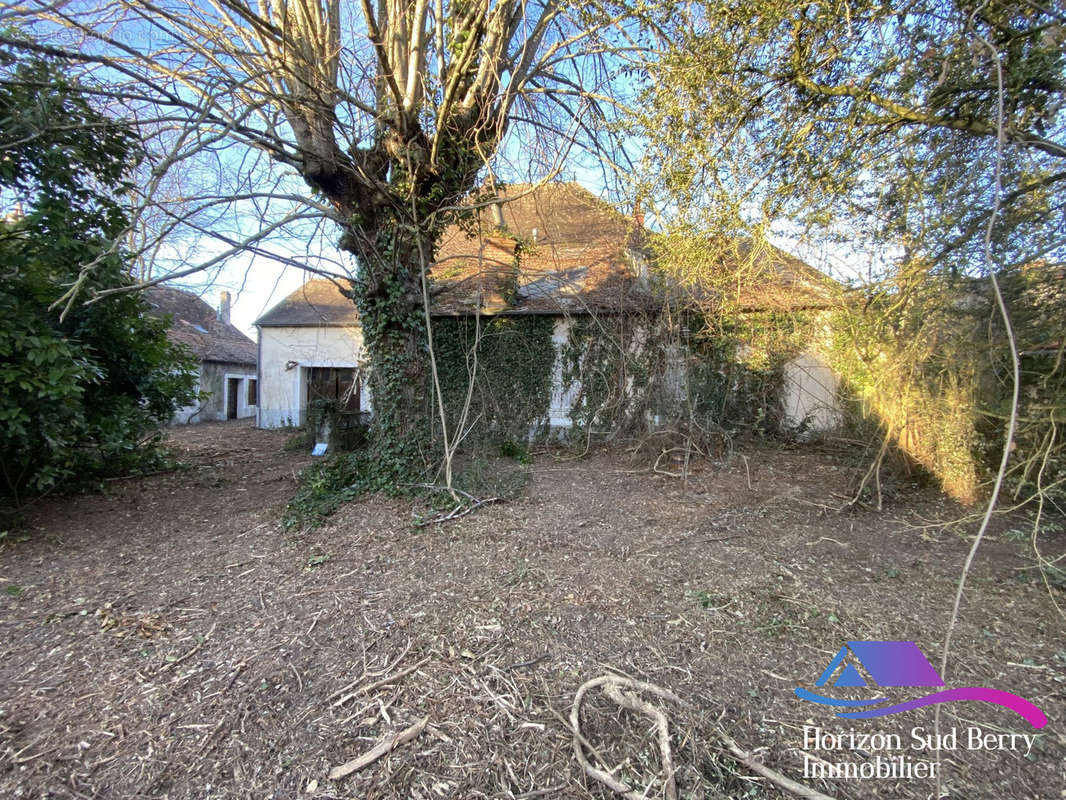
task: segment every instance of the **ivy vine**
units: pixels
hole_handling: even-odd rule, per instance
[[[546,433],[555,365],[555,350],[552,340],[555,318],[535,315],[516,316],[500,315],[479,320],[469,317],[438,319],[434,321],[434,339],[439,381],[450,428],[456,425],[467,395],[476,343],[477,364],[468,420],[474,427],[467,441],[522,442]]]

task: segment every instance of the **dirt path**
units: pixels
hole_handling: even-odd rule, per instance
[[[680,793],[687,797],[777,797],[713,746],[716,723],[776,768],[802,780],[805,754],[829,761],[868,760],[867,755],[804,747],[804,726],[899,734],[908,746],[914,726],[932,730],[931,708],[871,721],[845,721],[792,695],[796,685],[810,687],[845,640],[914,640],[936,664],[954,583],[968,543],[961,533],[929,524],[960,512],[936,494],[916,491],[882,512],[828,513],[847,484],[848,472],[828,454],[752,450],[726,467],[705,467],[685,484],[615,455],[578,461],[540,455],[527,496],[437,528],[414,529],[412,504],[377,498],[346,508],[320,530],[297,536],[285,534],[277,520],[308,457],[283,450],[285,435],[227,422],[174,431],[191,469],[107,486],[105,494],[48,500],[30,513],[28,541],[5,540],[0,551],[0,797],[567,797],[614,797],[579,773],[564,721],[578,685],[611,667],[669,688],[690,703],[671,710]],[[945,751],[942,768],[951,798],[1058,798],[1065,782],[1066,637],[1047,593],[1000,526],[976,564],[947,684],[1013,690],[1041,707],[1051,721],[1028,751]],[[658,773],[656,747],[643,722],[596,695],[583,721],[589,739],[625,780],[643,787]],[[985,704],[944,705],[945,729],[1034,732],[1013,713]],[[931,780],[807,781],[839,797],[928,797]],[[330,782],[327,772],[428,714],[430,724],[418,738],[349,778]]]

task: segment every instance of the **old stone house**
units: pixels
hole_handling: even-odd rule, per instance
[[[155,286],[144,290],[144,298],[151,308],[150,313],[169,320],[168,336],[171,341],[187,347],[199,362],[197,385],[201,400],[178,411],[172,422],[179,424],[254,417],[258,408],[257,344],[230,322],[230,294],[221,291],[219,309],[214,309],[196,294],[167,286]]]
[[[647,234],[638,215],[626,216],[575,183],[554,183],[535,188],[511,185],[464,222],[445,231],[429,276],[435,342],[443,389],[452,409],[465,403],[470,350],[479,342],[477,390],[470,394],[476,407],[468,416],[486,427],[522,436],[527,431],[560,433],[574,428],[607,430],[623,425],[661,425],[684,404],[687,349],[679,332],[677,303],[650,272]],[[261,389],[257,423],[265,428],[305,424],[314,401],[322,399],[347,412],[373,411],[366,379],[367,360],[355,305],[343,294],[347,282],[314,278],[258,319]],[[781,386],[783,410],[795,424],[826,428],[834,424],[835,377],[813,353],[800,352],[787,367]],[[768,310],[821,304],[810,267],[776,250],[761,255],[774,286],[749,299],[752,307]]]

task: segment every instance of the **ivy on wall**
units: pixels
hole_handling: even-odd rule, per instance
[[[457,424],[467,396],[470,378],[474,373],[474,386],[467,422],[474,427],[467,441],[527,441],[530,436],[546,433],[555,363],[555,350],[552,340],[555,318],[535,315],[499,316],[476,318],[469,317],[443,318],[434,321],[434,344],[440,385],[450,430]]]
[[[815,342],[819,328],[817,315],[799,312],[787,314],[768,312],[727,315],[709,314],[691,314],[686,321],[686,328],[695,332],[688,340],[687,392],[690,412],[701,425],[712,426],[729,435],[745,433],[772,435],[785,431],[787,427],[782,400],[785,365]]]
[[[777,435],[786,429],[782,400],[784,365],[819,338],[823,322],[817,314],[733,314],[687,312],[679,315],[667,308],[656,312],[573,318],[561,355],[563,390],[575,392],[570,414],[575,432],[610,436],[660,426],[691,430],[705,428],[730,436],[746,433]]]
[[[666,349],[656,318],[639,313],[577,317],[570,319],[567,340],[562,349],[562,388],[565,393],[574,393],[570,416],[575,433],[601,433],[610,435],[627,432],[645,425],[649,416],[659,412],[662,384],[659,379],[664,373]]]

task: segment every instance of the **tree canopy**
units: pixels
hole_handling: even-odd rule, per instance
[[[996,144],[1002,133],[1000,212],[993,233],[993,259],[1001,267],[1063,254],[1066,219],[1066,54],[1066,16],[1037,2],[843,2],[798,3],[775,0],[740,7],[715,0],[698,0],[652,22],[669,48],[646,87],[646,112],[636,130],[650,141],[651,190],[667,195],[683,213],[694,208],[725,227],[762,220],[790,220],[793,229],[835,238],[849,247],[863,245],[889,262],[918,259],[946,271],[973,273],[983,268],[982,237],[997,195]]]
[[[1066,17],[1060,5],[1035,2],[880,2],[767,0],[739,7],[716,0],[693,0],[645,14],[664,52],[638,76],[645,101],[633,119],[632,132],[648,143],[642,175],[644,190],[670,220],[660,262],[674,278],[705,284],[724,295],[748,278],[749,265],[731,252],[737,236],[775,234],[801,241],[808,251],[839,257],[858,290],[833,321],[833,342],[824,347],[847,388],[882,434],[965,496],[976,497],[978,480],[994,485],[1004,452],[1011,454],[1006,483],[1016,498],[1047,498],[1061,490],[1064,336],[1060,291],[1066,246]]]
[[[27,6],[16,18],[38,37],[37,50],[79,62],[93,72],[101,95],[125,105],[158,145],[144,199],[148,201],[161,175],[213,154],[221,171],[241,174],[260,152],[297,174],[310,191],[304,195],[290,182],[283,185],[289,210],[276,223],[260,222],[262,232],[314,214],[337,223],[340,247],[355,257],[353,298],[358,306],[372,367],[371,384],[375,398],[374,428],[380,444],[413,457],[428,429],[429,389],[425,311],[425,266],[431,262],[439,234],[470,200],[471,192],[511,157],[536,178],[552,175],[567,154],[583,147],[605,151],[612,71],[606,55],[626,46],[619,29],[630,10],[605,5],[505,0],[342,3],[338,0],[210,0],[206,3],[123,0],[100,10],[77,4]],[[234,179],[240,190],[198,200],[200,208],[242,199],[266,203],[260,181]],[[229,242],[235,251],[255,246],[254,238]]]

